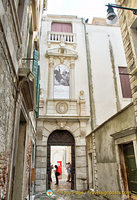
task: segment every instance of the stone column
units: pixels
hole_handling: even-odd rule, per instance
[[[75,155],[76,163],[75,169],[76,177],[76,190],[80,191],[84,191],[87,190],[87,167],[86,152],[86,147],[85,140],[84,137],[81,141],[81,142],[80,146],[79,144],[76,144],[76,157]]]
[[[93,163],[94,167],[93,165],[94,173],[93,171],[94,175],[94,181],[93,179],[94,183],[94,186],[95,190],[98,190],[98,180],[97,167],[97,161],[96,148],[95,134],[95,133],[92,134],[93,144]]]
[[[75,79],[74,68],[75,64],[74,61],[71,61],[70,64],[70,83],[69,81],[70,85],[70,99],[74,99],[75,97]]]
[[[48,97],[49,99],[53,99],[54,85],[54,70],[53,65],[54,67],[54,60],[52,56],[49,60],[49,67],[48,82]]]
[[[46,178],[47,166],[47,137],[45,141],[43,141],[43,129],[42,127],[38,127],[42,124],[38,124],[37,136],[36,147],[36,169],[35,186],[35,191],[36,193],[40,193],[41,191],[41,193],[46,191],[46,182],[47,180],[46,181],[47,176]]]

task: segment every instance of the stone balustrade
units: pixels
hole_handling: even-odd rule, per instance
[[[68,33],[56,32],[50,32],[49,30],[48,35],[48,42],[59,42],[63,41],[65,43],[76,43],[76,35],[72,33]]]

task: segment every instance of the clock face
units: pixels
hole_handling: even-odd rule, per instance
[[[59,65],[55,67],[54,70],[54,98],[68,99],[69,97],[69,68],[67,66],[63,65]]]

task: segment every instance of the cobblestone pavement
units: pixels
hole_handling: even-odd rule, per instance
[[[67,191],[53,190],[53,195],[49,197],[46,193],[36,195],[34,199],[37,200],[105,200],[108,199],[104,197],[99,195],[94,195],[89,192],[83,192],[71,190]]]

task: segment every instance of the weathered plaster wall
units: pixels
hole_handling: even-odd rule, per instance
[[[0,30],[0,78],[0,187],[5,195],[7,191],[8,179],[8,175],[10,163],[12,144],[12,143],[14,116],[15,102],[16,94],[13,81],[13,72],[11,69],[12,64],[11,63],[8,57],[8,51],[5,42],[3,33],[1,27]]]
[[[34,113],[29,115],[27,104],[25,101],[20,87],[18,74],[19,67],[26,67],[22,65],[22,58],[26,57],[26,52],[28,40],[28,35],[31,17],[32,9],[30,1],[25,1],[23,21],[22,27],[20,27],[16,8],[14,1],[7,1],[0,0],[0,67],[0,129],[0,198],[4,197],[8,200],[12,198],[14,178],[16,179],[15,184],[16,185],[20,184],[20,188],[19,195],[22,189],[22,197],[17,197],[17,199],[26,198],[28,191],[28,169],[25,171],[22,170],[22,174],[20,174],[20,182],[18,182],[18,177],[14,177],[14,171],[16,171],[12,169],[15,167],[17,150],[16,147],[18,143],[17,139],[18,137],[20,115],[21,109],[27,120],[27,125],[31,127],[27,133],[27,137],[31,137],[31,143],[33,137],[33,143],[35,143],[34,139],[35,133],[35,118]],[[30,151],[28,154],[28,143],[24,144],[26,149],[24,151],[21,144],[20,147],[19,152],[23,151],[22,156],[24,156],[23,162],[26,170],[28,155],[31,159]],[[30,161],[29,163],[28,163],[30,168]],[[19,168],[16,170],[21,170]],[[17,189],[15,186],[15,190]],[[22,182],[22,184],[19,183]]]
[[[96,162],[97,176],[97,185],[99,185],[95,188],[99,190],[97,191],[121,191],[122,186],[121,185],[120,180],[119,167],[116,155],[116,151],[114,138],[111,135],[115,133],[135,127],[135,123],[134,108],[132,104],[128,106],[120,112],[115,115],[103,124],[93,131],[91,135],[87,137],[87,141],[89,144],[89,137],[91,141],[94,133],[95,137],[96,157],[95,164]],[[121,197],[117,195],[111,195],[110,199],[115,199],[117,196],[117,199],[122,199],[122,195]],[[88,152],[90,152],[90,148],[88,148]]]

